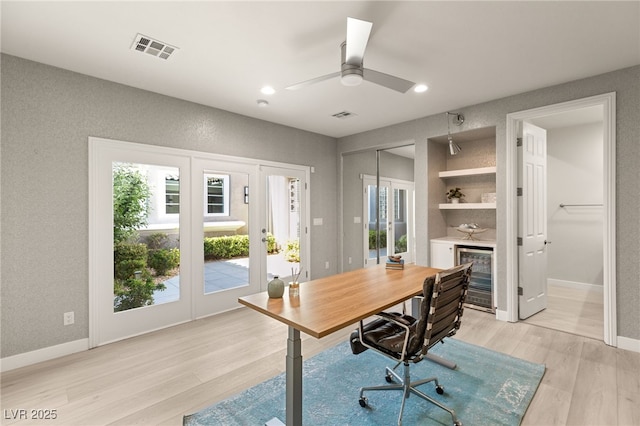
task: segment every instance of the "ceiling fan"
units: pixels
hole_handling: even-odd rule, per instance
[[[347,32],[346,41],[341,44],[341,71],[329,74],[295,84],[286,88],[289,90],[297,90],[322,81],[336,77],[340,77],[343,85],[350,86],[355,86],[360,84],[364,80],[374,83],[401,93],[406,93],[415,83],[404,79],[380,72],[369,69],[363,67],[363,58],[373,24],[370,22],[348,17],[347,20]]]

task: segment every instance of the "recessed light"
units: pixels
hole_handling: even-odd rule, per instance
[[[260,89],[261,93],[267,95],[271,95],[275,93],[275,89],[273,87],[269,86],[265,86]]]
[[[428,86],[424,84],[419,84],[415,86],[414,91],[414,92],[418,93],[422,93],[428,90]]]
[[[258,101],[257,99],[257,105],[262,108],[265,108],[269,106],[269,102],[263,99],[259,99]]]

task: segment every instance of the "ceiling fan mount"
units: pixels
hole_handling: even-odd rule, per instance
[[[342,84],[346,86],[357,86],[364,80],[374,83],[401,93],[406,93],[415,83],[395,76],[364,68],[363,65],[363,59],[373,23],[353,18],[347,18],[347,34],[346,41],[341,44],[341,71],[322,76],[286,87],[289,90],[297,90],[322,81],[336,77],[340,77]]]

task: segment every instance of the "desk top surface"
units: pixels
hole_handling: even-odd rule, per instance
[[[267,292],[259,293],[238,298],[240,303],[317,338],[323,337],[421,293],[424,280],[428,277],[436,274],[440,269],[407,264],[403,270],[389,270],[383,265],[351,271],[314,280],[300,284],[300,296],[290,298],[286,290],[283,298],[269,298]]]

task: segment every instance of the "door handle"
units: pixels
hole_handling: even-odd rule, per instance
[[[547,245],[553,243],[551,241],[545,240],[544,243],[544,245]]]

